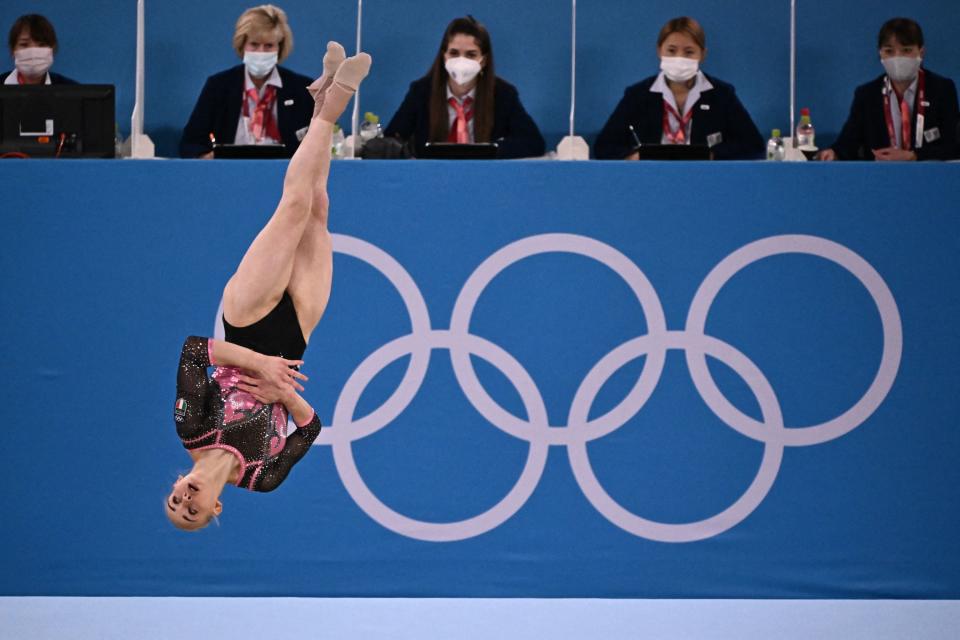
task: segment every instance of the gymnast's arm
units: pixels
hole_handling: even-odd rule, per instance
[[[294,391],[290,391],[284,399],[283,403],[287,409],[297,425],[297,430],[287,438],[283,449],[277,457],[267,463],[257,479],[256,491],[267,492],[276,489],[285,479],[291,469],[300,459],[304,457],[319,434],[321,429],[321,425],[318,417],[312,407],[298,394]]]
[[[207,415],[207,399],[211,392],[212,383],[206,374],[209,366],[224,366],[235,367],[251,373],[254,377],[241,376],[242,380],[256,386],[256,394],[261,401],[267,403],[278,401],[288,391],[303,388],[297,380],[307,380],[306,376],[289,367],[304,364],[299,360],[288,360],[277,357],[263,355],[241,346],[220,340],[191,336],[185,340],[182,350],[177,381],[177,402],[175,406],[175,418],[181,435],[186,436],[202,426]]]
[[[178,433],[183,437],[190,437],[203,428],[208,412],[207,399],[212,390],[212,384],[207,375],[207,369],[210,365],[210,343],[207,339],[191,335],[185,340],[182,348],[177,377],[177,397],[174,414]]]
[[[253,393],[258,400],[267,404],[279,401],[287,390],[304,390],[297,380],[307,380],[307,376],[290,367],[303,364],[303,360],[290,360],[274,356],[267,356],[233,343],[212,339],[210,343],[210,362],[217,366],[235,367],[252,374],[252,377],[240,376],[241,383],[240,387]]]

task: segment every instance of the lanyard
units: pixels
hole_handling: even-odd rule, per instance
[[[690,122],[694,112],[692,107],[685,116],[681,117],[675,108],[664,98],[663,103],[664,110],[663,113],[663,133],[667,140],[672,144],[686,144],[686,127]],[[673,115],[679,123],[678,129],[674,132],[670,125],[670,115]]]
[[[917,116],[915,148],[920,148],[923,143],[923,139],[925,104],[925,77],[924,70],[920,69],[918,73],[916,103]],[[900,111],[901,131],[901,140],[900,149],[911,150],[911,126],[909,108],[905,100],[897,96]],[[896,146],[896,134],[891,113],[891,104],[890,95],[896,93],[888,76],[885,80],[884,99],[884,114],[891,146]]]

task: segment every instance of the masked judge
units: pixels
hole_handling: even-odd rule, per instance
[[[8,38],[8,46],[15,66],[12,71],[0,74],[0,84],[15,85],[68,84],[77,84],[74,80],[50,71],[58,48],[57,36],[53,26],[45,16],[35,14],[27,14],[18,18],[11,27]]]
[[[427,142],[473,143],[497,142],[499,158],[542,157],[545,149],[545,142],[536,124],[521,104],[517,88],[495,75],[493,48],[490,35],[486,28],[472,16],[454,19],[443,34],[437,54],[427,75],[413,82],[401,105],[389,123],[385,133],[411,143],[415,155],[422,151]]]
[[[821,160],[866,160],[889,161],[943,160],[955,158],[958,152],[957,143],[958,101],[955,84],[949,79],[924,68],[925,45],[920,24],[908,18],[893,18],[881,27],[878,37],[878,54],[885,73],[856,89],[849,115],[836,142],[818,155]]]
[[[604,126],[595,143],[594,154],[597,159],[638,159],[637,143],[648,144],[707,145],[714,159],[756,159],[763,156],[764,141],[748,113],[737,97],[733,86],[703,72],[700,67],[707,54],[705,31],[694,18],[679,17],[669,21],[662,27],[657,40],[657,53],[660,60],[660,73],[629,87]]]
[[[277,65],[290,55],[293,47],[293,35],[284,10],[267,4],[245,10],[236,23],[232,46],[244,63],[208,77],[182,135],[180,145],[180,156],[187,158],[213,158],[212,142],[232,144],[283,144],[287,156],[292,156],[304,136],[312,115],[314,102],[306,88],[313,79]]]

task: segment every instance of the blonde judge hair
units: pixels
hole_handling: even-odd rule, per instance
[[[233,38],[233,47],[238,54],[242,58],[244,54],[244,48],[249,38],[256,35],[278,31],[281,37],[278,48],[278,63],[284,61],[289,55],[293,48],[293,34],[288,22],[286,13],[280,8],[270,4],[266,4],[251,8],[243,12],[237,21]]]

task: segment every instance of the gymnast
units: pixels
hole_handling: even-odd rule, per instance
[[[310,336],[327,307],[332,279],[332,246],[327,224],[329,202],[326,187],[330,166],[333,127],[368,71],[372,60],[365,52],[346,59],[343,47],[331,41],[323,60],[323,75],[307,88],[316,102],[309,130],[289,163],[284,180],[282,196],[274,214],[253,241],[223,292],[224,341],[189,336],[183,345],[177,380],[177,398],[174,411],[177,432],[194,463],[188,475],[179,477],[165,502],[164,511],[175,527],[192,531],[204,527],[223,510],[219,496],[227,482],[252,491],[271,491],[282,483],[293,466],[304,456],[322,427],[313,409],[299,394],[307,378],[297,369]],[[291,434],[285,433],[289,414],[298,428]],[[209,366],[216,367],[211,377],[206,374]]]

